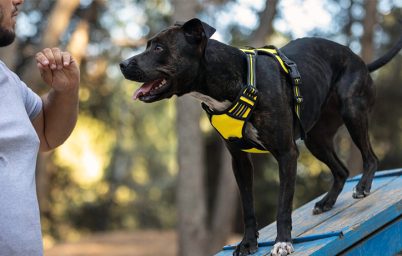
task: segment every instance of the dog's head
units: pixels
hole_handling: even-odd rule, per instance
[[[176,24],[160,32],[149,40],[145,51],[120,63],[121,70],[125,78],[130,80],[145,83],[133,94],[133,99],[138,99],[145,102],[155,102],[176,95],[180,96],[191,91],[191,85],[198,73],[198,70],[204,57],[205,48],[208,40],[216,30],[198,19],[192,19],[182,24]]]

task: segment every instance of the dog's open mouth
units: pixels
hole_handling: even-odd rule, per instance
[[[157,100],[161,95],[162,94],[168,90],[170,86],[170,83],[164,78],[160,78],[162,79],[159,79],[144,83],[141,87],[134,92],[133,99],[136,100],[138,99],[142,101],[149,102]]]

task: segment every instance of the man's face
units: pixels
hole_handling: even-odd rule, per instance
[[[18,7],[22,4],[24,0],[0,0],[0,47],[6,46],[10,44],[14,41],[15,35],[15,28],[16,20],[18,13]]]

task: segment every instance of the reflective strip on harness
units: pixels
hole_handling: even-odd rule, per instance
[[[257,48],[259,49],[255,49],[259,52],[265,52],[270,54],[274,56],[280,64],[285,73],[289,73],[289,72],[285,64],[278,54],[276,49],[268,48]]]

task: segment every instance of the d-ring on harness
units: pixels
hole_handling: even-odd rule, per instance
[[[246,152],[253,153],[270,153],[263,146],[247,138],[245,134],[246,123],[251,116],[252,112],[256,105],[258,100],[258,91],[256,87],[255,62],[255,59],[258,54],[265,54],[274,57],[279,63],[281,68],[286,74],[290,76],[294,94],[295,112],[301,128],[302,138],[304,138],[304,131],[302,128],[300,120],[300,106],[303,101],[303,99],[300,93],[299,86],[301,83],[301,78],[296,65],[293,61],[289,60],[286,56],[273,46],[267,46],[267,47],[255,49],[240,49],[246,54],[248,67],[247,84],[241,90],[238,96],[229,108],[223,111],[213,111],[204,103],[202,103],[202,107],[207,113],[210,120],[211,124],[226,141],[226,142],[235,146]]]

